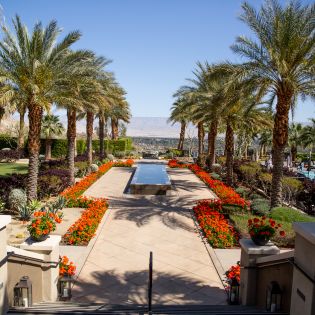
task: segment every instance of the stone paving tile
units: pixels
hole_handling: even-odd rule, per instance
[[[226,295],[222,285],[205,247],[195,227],[190,210],[194,200],[206,198],[213,198],[214,194],[194,175],[188,170],[169,170],[175,189],[169,196],[133,196],[123,193],[133,171],[123,168],[113,168],[86,191],[85,195],[95,197],[109,197],[111,210],[108,218],[82,270],[74,287],[74,300],[80,302],[99,302],[109,304],[147,304],[147,291],[149,252],[153,251],[153,303],[158,304],[185,304],[204,305],[225,303]]]

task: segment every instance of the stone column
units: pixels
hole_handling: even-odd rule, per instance
[[[7,215],[0,215],[0,314],[5,314],[8,309],[8,303],[7,280],[7,276],[8,278],[7,271],[7,234],[6,227],[11,221],[11,216]]]
[[[315,223],[304,223],[294,223],[293,227],[296,233],[294,261],[295,264],[293,274],[293,279],[291,301],[291,306],[290,315],[314,315],[315,313]]]
[[[240,299],[242,305],[256,305],[256,290],[257,282],[256,284],[257,275],[256,262],[257,258],[273,255],[279,254],[280,252],[279,248],[270,242],[264,246],[259,246],[255,244],[251,239],[240,239],[241,251],[241,270],[240,293]]]
[[[43,290],[42,295],[44,301],[56,301],[58,296],[57,285],[59,274],[59,269],[58,265],[59,259],[59,244],[61,240],[61,236],[57,235],[50,235],[45,241],[39,242],[35,242],[30,239],[28,239],[20,245],[20,248],[26,250],[46,255],[45,256],[45,260],[46,264],[43,268]]]

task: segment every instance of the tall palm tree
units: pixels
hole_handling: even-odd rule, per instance
[[[173,105],[171,109],[171,114],[168,120],[169,122],[173,122],[171,124],[180,123],[180,131],[179,140],[177,148],[179,150],[183,150],[184,148],[185,135],[187,124],[189,120],[189,116],[187,108],[185,105],[185,100],[182,98],[178,98],[173,104]]]
[[[245,58],[246,62],[240,66],[239,76],[253,82],[263,92],[272,94],[277,102],[274,120],[272,153],[273,165],[273,173],[271,195],[271,206],[273,207],[281,204],[282,196],[282,183],[284,151],[288,141],[289,111],[295,103],[299,94],[314,96],[315,78],[314,69],[315,47],[314,27],[315,3],[303,7],[299,2],[291,1],[283,8],[276,0],[273,1],[266,1],[258,12],[247,3],[242,4],[243,12],[240,19],[246,23],[256,36],[257,42],[243,36],[237,38],[232,48],[234,52]]]
[[[57,136],[61,135],[64,131],[64,127],[60,121],[58,116],[48,114],[43,117],[42,122],[41,131],[42,133],[45,137],[45,160],[50,160],[51,158],[51,154],[52,136]]]
[[[25,100],[28,111],[29,125],[28,141],[29,157],[29,164],[27,190],[29,200],[36,199],[37,195],[38,164],[38,160],[40,145],[40,135],[42,118],[44,109],[48,109],[56,99],[60,90],[56,87],[73,73],[73,69],[77,67],[77,61],[81,59],[84,53],[73,53],[68,50],[80,37],[80,32],[76,31],[69,33],[64,39],[57,43],[57,39],[61,30],[57,26],[55,21],[50,22],[45,28],[40,22],[36,23],[31,35],[23,24],[17,15],[13,21],[15,36],[6,26],[2,26],[3,38],[0,44],[0,73],[3,83],[8,86],[13,90],[17,87]]]

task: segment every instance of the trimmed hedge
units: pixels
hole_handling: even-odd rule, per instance
[[[132,139],[127,137],[125,138],[121,138],[117,140],[107,140],[109,139],[104,140],[104,145],[106,152],[111,153],[120,152],[124,152],[132,150]],[[67,154],[67,139],[52,139],[52,147],[51,149],[52,157],[57,158],[64,158]],[[3,148],[16,148],[17,144],[16,142],[16,138],[11,138],[0,134],[0,150]],[[84,154],[86,151],[86,139],[79,139],[76,141],[77,149],[77,154],[80,155]],[[93,140],[92,143],[93,150],[95,150],[95,152],[99,152],[99,140]],[[45,139],[41,139],[41,143],[40,154],[45,154]],[[24,151],[27,153],[27,142],[26,140]]]

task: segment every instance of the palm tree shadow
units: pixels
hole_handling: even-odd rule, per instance
[[[188,197],[154,196],[143,196],[135,198],[114,198],[110,200],[110,205],[114,210],[114,220],[124,220],[133,221],[138,226],[142,226],[149,223],[154,218],[159,220],[166,226],[172,229],[181,229],[193,232],[194,230],[187,220],[187,219],[191,219],[191,214],[190,210],[195,203]]]
[[[107,271],[98,271],[92,272],[88,281],[85,281],[79,277],[73,289],[73,300],[77,302],[86,303],[93,303],[95,302],[105,304],[100,308],[112,307],[116,305],[130,307],[146,306],[148,302],[147,291],[148,293],[148,271],[125,272],[124,274],[117,274],[114,269]],[[201,282],[196,279],[187,276],[163,272],[154,272],[153,281],[153,294],[152,298],[153,304],[157,306],[166,304],[169,305],[181,304],[192,305],[212,305],[225,304],[226,298],[225,290],[216,286],[205,285],[205,282]]]

